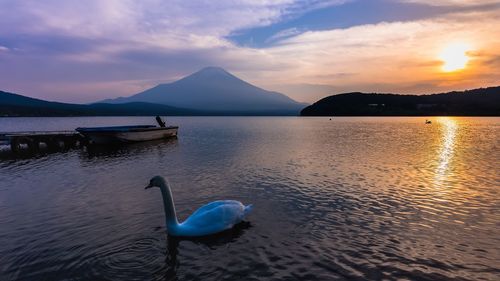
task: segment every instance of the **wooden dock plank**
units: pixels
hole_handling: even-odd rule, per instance
[[[56,135],[71,136],[80,135],[78,132],[74,131],[21,131],[19,132],[0,132],[0,138],[2,137],[23,136],[58,136]]]

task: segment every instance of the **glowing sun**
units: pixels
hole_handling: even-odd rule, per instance
[[[470,49],[466,44],[456,43],[457,44],[452,44],[443,49],[439,56],[439,57],[444,63],[442,66],[442,71],[447,72],[451,72],[463,69],[466,67],[469,60],[467,53]]]

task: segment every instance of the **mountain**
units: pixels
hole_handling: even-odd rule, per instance
[[[206,113],[188,109],[184,109],[163,105],[137,102],[121,104],[109,104],[99,103],[88,105],[75,104],[52,102],[32,98],[16,94],[0,91],[0,116],[143,116],[166,115],[203,115]]]
[[[454,92],[426,95],[408,95],[365,93],[349,93],[334,95],[324,98],[305,108],[301,112],[301,116],[447,116],[500,116],[500,86],[494,87],[476,89],[459,92]]]
[[[218,112],[224,115],[228,112],[248,114],[253,113],[258,115],[265,114],[278,115],[276,114],[297,115],[306,104],[298,103],[285,95],[275,92],[268,91],[255,86],[240,79],[221,68],[217,67],[208,67],[172,83],[158,85],[152,88],[132,96],[102,101],[108,103],[145,102],[163,104],[177,107],[208,111],[214,112]]]

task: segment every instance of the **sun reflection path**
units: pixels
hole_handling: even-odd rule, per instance
[[[458,126],[456,121],[450,118],[444,117],[439,119],[440,123],[442,126],[442,143],[435,175],[435,183],[437,187],[447,178],[446,173],[448,172],[450,163],[454,155],[455,142]]]

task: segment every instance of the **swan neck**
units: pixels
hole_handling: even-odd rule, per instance
[[[163,199],[165,215],[166,219],[166,223],[168,231],[171,231],[177,228],[178,224],[175,207],[171,191],[169,186],[165,183],[160,186],[160,191],[161,189]]]

